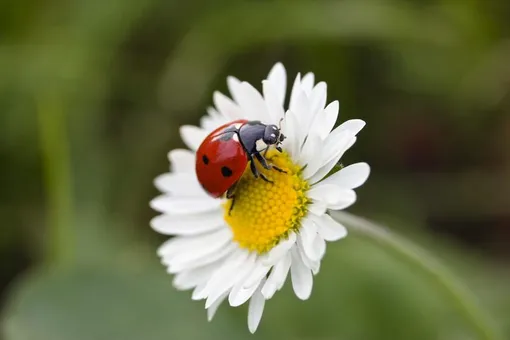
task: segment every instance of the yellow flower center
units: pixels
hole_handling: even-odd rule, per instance
[[[291,231],[297,231],[300,227],[301,219],[307,214],[307,206],[311,201],[306,195],[309,185],[301,176],[301,167],[293,163],[289,156],[286,152],[281,153],[275,150],[270,150],[266,156],[267,161],[286,172],[279,172],[273,169],[267,171],[255,160],[258,170],[274,183],[269,183],[260,178],[255,178],[250,169],[249,164],[237,186],[235,192],[234,205],[231,211],[232,199],[227,200],[224,205],[225,213],[225,220],[232,230],[234,240],[242,248],[262,254],[270,250],[282,240],[286,238]]]

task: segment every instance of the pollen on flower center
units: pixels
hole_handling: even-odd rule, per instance
[[[311,202],[306,193],[310,186],[301,176],[300,166],[294,164],[288,154],[279,152],[275,150],[270,150],[265,158],[272,164],[287,172],[283,173],[275,170],[266,170],[255,160],[258,170],[274,183],[269,183],[260,178],[255,178],[248,166],[237,186],[235,192],[235,201],[233,209],[229,212],[233,199],[228,200],[224,205],[225,213],[225,220],[232,230],[234,241],[238,243],[240,247],[263,254],[278,244],[280,240],[287,238],[290,231],[297,231],[300,227],[301,219],[307,214],[307,206]]]

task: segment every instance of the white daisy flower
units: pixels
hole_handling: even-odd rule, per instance
[[[250,84],[229,76],[227,81],[233,100],[216,91],[213,97],[214,105],[202,119],[199,126],[183,126],[180,130],[182,138],[190,150],[178,149],[169,152],[171,171],[156,178],[155,185],[163,194],[151,201],[151,207],[162,214],[151,220],[152,228],[162,234],[175,236],[159,247],[158,253],[168,272],[175,275],[174,286],[181,290],[193,289],[192,300],[205,300],[208,318],[212,319],[219,306],[226,300],[231,307],[240,306],[249,300],[248,325],[250,331],[254,333],[260,322],[266,301],[282,288],[290,271],[293,290],[299,299],[306,300],[311,296],[314,275],[319,272],[320,264],[326,250],[326,241],[336,241],[348,235],[346,228],[328,216],[328,210],[342,210],[353,204],[357,198],[354,189],[365,183],[371,168],[365,163],[358,163],[342,168],[326,178],[339,162],[342,156],[356,141],[356,135],[366,124],[361,120],[348,120],[333,130],[338,114],[340,104],[336,100],[326,106],[327,85],[323,82],[314,83],[314,73],[309,73],[302,77],[298,74],[292,87],[288,110],[284,108],[286,89],[286,71],[282,64],[277,63],[262,84],[262,95]],[[209,196],[198,182],[195,170],[195,152],[208,134],[221,125],[237,119],[258,120],[266,124],[278,124],[283,117],[282,132],[285,136],[282,154],[271,147],[266,158],[286,172],[258,168],[274,183],[255,178],[249,169],[242,176],[235,190],[235,205],[229,213],[233,200],[224,198],[216,199]]]

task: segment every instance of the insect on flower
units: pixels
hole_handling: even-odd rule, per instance
[[[338,100],[327,104],[327,86],[325,82],[316,83],[314,73],[297,74],[292,87],[287,87],[287,75],[282,63],[277,63],[262,82],[262,93],[248,83],[229,76],[227,82],[232,99],[218,92],[213,95],[214,104],[200,120],[200,126],[184,126],[180,128],[181,136],[188,149],[173,149],[168,155],[171,165],[170,171],[157,177],[154,184],[162,193],[151,201],[151,207],[161,214],[151,219],[151,225],[157,232],[171,236],[157,251],[162,263],[170,274],[174,275],[173,284],[178,290],[192,290],[192,300],[204,300],[208,320],[212,319],[221,304],[236,307],[248,302],[248,328],[253,334],[259,326],[266,301],[271,299],[289,281],[298,299],[305,300],[311,296],[313,288],[313,277],[319,274],[322,260],[326,253],[326,243],[337,241],[347,236],[347,229],[329,215],[332,210],[343,210],[356,202],[357,196],[355,190],[369,178],[370,168],[367,163],[355,163],[336,169],[345,152],[355,144],[358,134],[366,124],[363,120],[353,119],[337,123],[339,111]]]
[[[285,137],[281,132],[280,128],[273,124],[266,125],[258,121],[250,121],[241,119],[223,125],[213,131],[206,137],[197,150],[196,162],[195,166],[198,180],[203,188],[213,197],[219,197],[225,194],[227,198],[233,198],[236,184],[243,174],[249,162],[250,170],[254,176],[268,182],[273,182],[257,169],[255,159],[267,170],[273,169],[280,172],[286,172],[266,160],[266,155],[270,147],[274,146],[277,151],[282,152],[280,144],[284,141]]]

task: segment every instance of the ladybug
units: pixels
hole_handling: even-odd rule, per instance
[[[281,144],[286,137],[281,133],[281,129],[275,125],[266,125],[259,121],[235,120],[219,127],[213,131],[203,140],[196,153],[196,172],[198,180],[205,191],[215,198],[223,196],[226,192],[226,198],[233,198],[235,186],[243,174],[249,161],[251,171],[255,177],[271,182],[264,174],[260,173],[254,162],[254,157],[266,169],[272,169],[282,172],[286,172],[267,162],[265,156],[270,146],[274,145],[278,151],[282,153]]]

